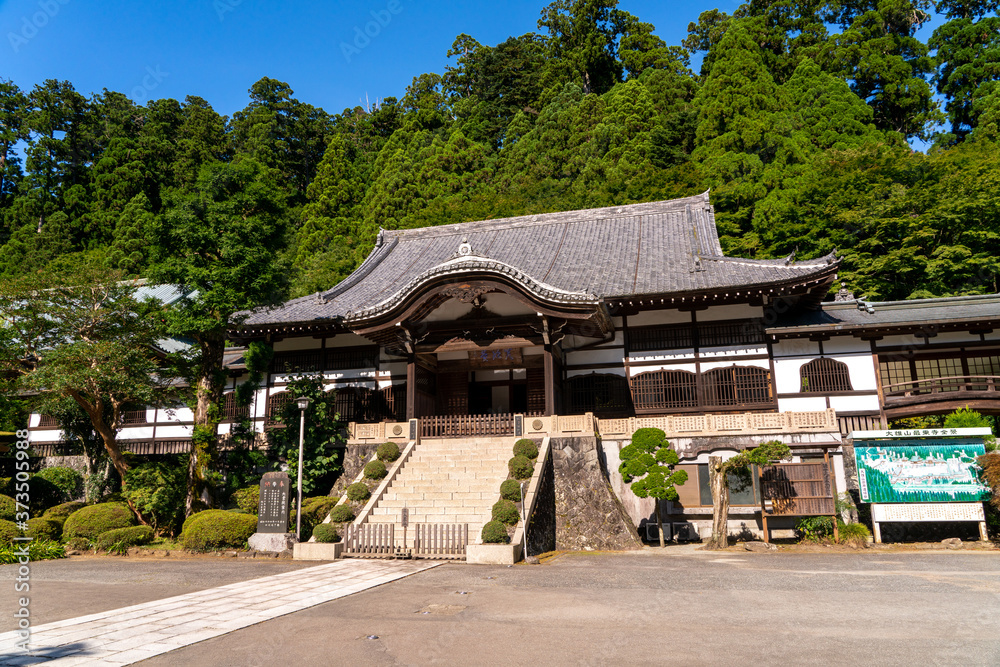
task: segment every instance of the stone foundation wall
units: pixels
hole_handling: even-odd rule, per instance
[[[327,495],[342,496],[346,489],[361,472],[364,466],[374,454],[380,443],[366,443],[364,444],[349,444],[345,447],[342,463],[342,472]]]
[[[527,547],[525,556],[532,556],[555,550],[557,529],[556,524],[556,495],[555,491],[553,458],[550,456],[543,470],[538,489],[538,498],[531,516],[526,537]]]
[[[564,437],[551,439],[555,504],[556,548],[572,550],[623,550],[640,548],[642,544],[632,522],[610,487],[600,452],[598,437]]]

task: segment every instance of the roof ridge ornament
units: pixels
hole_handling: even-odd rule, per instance
[[[376,248],[380,247],[384,244],[385,238],[385,229],[380,226],[379,229],[376,240],[375,245]]]
[[[846,282],[842,280],[841,286],[835,296],[834,301],[836,302],[857,301],[855,296],[846,286]]]
[[[474,255],[471,244],[469,242],[467,237],[463,236],[462,240],[456,252],[451,259],[468,257]]]

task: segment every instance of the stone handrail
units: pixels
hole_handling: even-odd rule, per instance
[[[659,428],[671,437],[697,437],[742,434],[833,432],[840,432],[835,410],[828,409],[823,411],[762,413],[738,413],[698,415],[677,415],[623,418],[617,419],[597,419],[599,433],[603,436],[629,436],[641,428]]]
[[[538,500],[540,484],[545,472],[546,465],[551,454],[550,437],[544,437],[530,482],[524,497],[524,520],[519,523],[511,540],[511,544],[519,544],[524,540],[524,536],[530,525],[532,513]]]

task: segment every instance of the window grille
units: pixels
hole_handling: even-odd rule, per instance
[[[694,347],[693,330],[692,325],[666,325],[668,326],[634,328],[628,330],[629,352],[640,352],[675,349],[690,348]]]
[[[633,408],[628,383],[625,377],[613,374],[592,374],[569,378],[566,382],[566,388],[569,404],[566,411],[570,414],[580,414],[591,411],[600,418],[633,413]]]
[[[758,320],[742,320],[722,322],[698,323],[698,342],[700,348],[709,347],[723,347],[737,345],[764,345],[766,341],[763,322]]]
[[[274,425],[280,423],[279,419],[285,407],[292,399],[290,392],[285,391],[273,394],[268,397],[267,401],[265,421],[266,425]]]
[[[770,403],[772,399],[770,383],[770,374],[767,370],[757,367],[735,366],[715,369],[707,372],[703,375],[703,384],[705,396],[705,404],[711,406],[737,406]]]
[[[803,365],[800,371],[802,392],[823,393],[847,391],[852,391],[848,367],[845,363],[826,358],[817,358]]]
[[[690,372],[677,370],[659,370],[642,373],[632,378],[633,395],[636,409],[663,409],[693,407],[698,406],[697,395],[696,375]]]
[[[221,413],[221,419],[224,421],[237,421],[249,418],[249,406],[237,406],[236,401],[236,395],[233,391],[223,395],[223,403]]]

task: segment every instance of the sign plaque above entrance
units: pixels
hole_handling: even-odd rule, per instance
[[[518,366],[523,363],[522,351],[521,348],[497,348],[493,349],[485,349],[469,351],[469,359],[471,368],[475,369],[500,368],[508,368]]]

